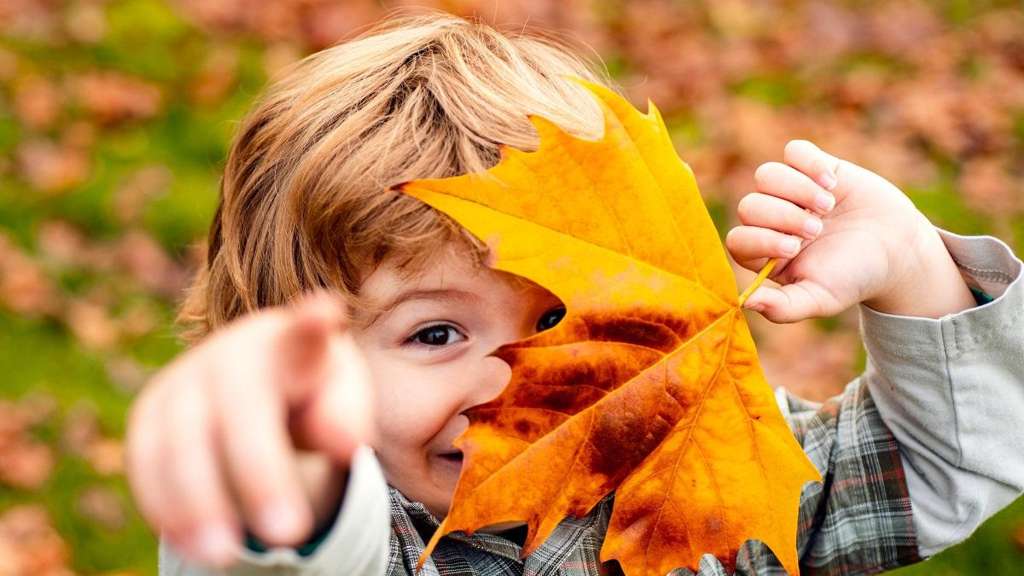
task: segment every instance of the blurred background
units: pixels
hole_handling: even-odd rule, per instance
[[[0,575],[156,574],[155,539],[136,514],[122,475],[124,417],[132,397],[150,374],[181,350],[172,323],[175,305],[201,255],[227,145],[237,122],[270,74],[297,58],[351,36],[400,5],[430,5],[516,29],[527,26],[561,30],[592,47],[636,105],[652,98],[663,112],[681,156],[691,164],[721,232],[733,223],[736,201],[753,188],[753,170],[763,161],[780,160],[786,140],[805,137],[894,181],[940,226],[963,234],[994,234],[1024,252],[1024,4],[1019,1],[942,1],[562,0],[400,2],[289,0],[0,0]],[[769,381],[816,400],[835,394],[864,367],[855,309],[833,319],[775,327],[751,317]],[[1024,499],[989,522],[968,542],[902,574],[1024,574]]]

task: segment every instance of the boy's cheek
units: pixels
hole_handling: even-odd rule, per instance
[[[378,451],[399,450],[406,453],[418,452],[422,455],[457,414],[455,410],[457,403],[444,396],[442,387],[431,386],[431,382],[418,378],[416,374],[396,373],[392,371],[382,370],[374,374],[377,404],[375,423],[377,429]]]
[[[468,400],[463,392],[475,388],[467,383],[467,369],[463,366],[420,366],[379,349],[368,349],[364,352],[373,382],[375,402],[375,450],[389,483],[410,498],[424,502],[434,513],[446,511],[461,471],[461,460],[442,454],[451,451],[451,443],[468,425],[468,419],[459,411]]]

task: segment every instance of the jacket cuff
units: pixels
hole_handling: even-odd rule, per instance
[[[936,319],[888,314],[860,305],[860,328],[868,359],[871,392],[883,416],[900,439],[911,443],[920,442],[929,446],[948,462],[961,466],[963,455],[959,434],[964,432],[959,425],[972,401],[967,384],[960,381],[960,371],[981,361],[1006,364],[1006,360],[997,354],[1001,350],[1014,347],[1024,324],[1024,266],[1005,243],[991,236],[968,237],[937,229],[967,284],[991,296],[990,302]]]
[[[877,311],[863,304],[859,306],[862,331],[867,349],[883,347],[898,356],[924,355],[931,360],[938,360],[941,355],[948,354],[955,358],[985,343],[992,333],[1019,323],[1024,303],[1022,272],[1024,265],[1004,242],[992,236],[964,236],[936,228],[967,285],[971,288],[979,305],[938,319],[895,315]]]

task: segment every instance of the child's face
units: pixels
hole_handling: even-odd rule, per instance
[[[462,464],[461,455],[451,443],[468,425],[468,418],[460,412],[496,397],[510,380],[510,368],[504,361],[488,355],[501,345],[526,337],[559,322],[564,310],[560,301],[547,290],[513,275],[477,266],[465,252],[452,249],[433,255],[421,274],[410,280],[387,261],[368,277],[360,290],[369,310],[384,310],[375,318],[367,318],[355,329],[356,338],[367,359],[374,382],[376,396],[377,454],[389,483],[414,500],[422,502],[439,518],[446,514]]]

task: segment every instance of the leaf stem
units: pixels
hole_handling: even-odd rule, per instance
[[[771,258],[759,272],[757,276],[754,280],[742,293],[739,297],[739,307],[742,307],[751,294],[760,286],[776,266],[778,259],[776,258]]]

